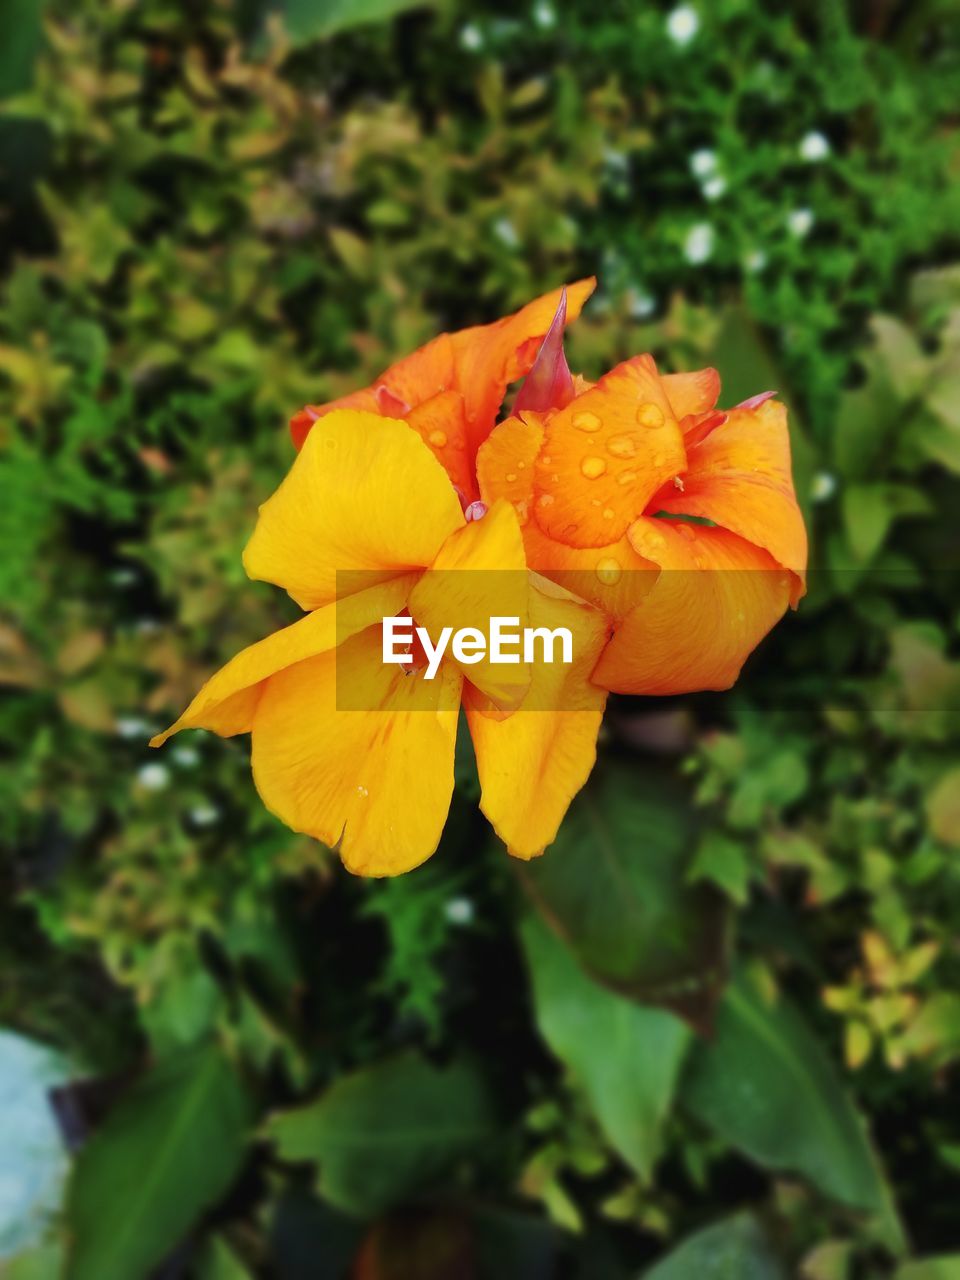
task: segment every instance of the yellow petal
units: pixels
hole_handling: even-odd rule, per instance
[[[381,628],[373,626],[335,649],[277,673],[266,685],[254,715],[252,757],[254,780],[266,806],[290,827],[338,848],[345,865],[356,874],[379,876],[398,874],[419,865],[436,849],[452,796],[455,740],[462,677],[454,665],[445,662],[432,683],[381,662]],[[338,710],[338,689],[349,689],[354,698],[362,691],[363,710]]]
[[[430,569],[422,576],[410,595],[409,610],[415,622],[426,628],[435,643],[443,627],[475,628],[490,637],[492,617],[515,618],[519,629],[528,625],[528,583],[523,542],[513,505],[503,500],[496,502],[483,517],[450,535]],[[464,676],[502,709],[511,709],[520,704],[530,681],[529,667],[520,660],[516,664],[492,663],[488,653],[480,662],[460,664]],[[448,648],[448,659],[457,660]]]
[[[464,523],[459,501],[445,472],[415,431],[399,420],[353,410],[338,410],[319,420],[310,431],[285,480],[260,510],[258,523],[244,553],[244,567],[251,578],[269,581],[285,588],[302,607],[312,609],[359,589],[431,563],[447,536]]]
[[[206,728],[226,737],[250,731],[263,682],[279,670],[331,649],[344,640],[377,622],[402,610],[417,575],[405,575],[353,595],[315,611],[291,625],[242,650],[207,681],[178,720],[169,728],[151,740],[150,745],[158,748],[172,735],[186,728]]]
[[[614,692],[649,695],[668,695],[700,690],[724,690],[734,683],[746,658],[783,614],[790,600],[791,578],[766,551],[724,529],[644,516],[629,529],[630,540],[638,554],[660,565],[661,572],[648,596],[618,627],[592,676],[595,682]]]
[[[574,639],[572,665],[534,663],[530,690],[521,709],[502,719],[469,690],[464,699],[482,787],[481,809],[514,856],[527,859],[540,853],[555,837],[571,800],[586,781],[595,761],[596,745],[606,694],[588,679],[607,637],[607,623],[601,614],[552,584],[542,583],[530,592],[531,625],[542,627],[569,627]]]

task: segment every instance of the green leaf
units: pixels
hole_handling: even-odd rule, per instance
[[[10,1257],[39,1243],[47,1223],[59,1207],[67,1169],[67,1157],[47,1090],[69,1079],[69,1064],[46,1046],[10,1032],[0,1031],[0,1230],[0,1258]]]
[[[199,1280],[250,1280],[250,1271],[242,1265],[229,1245],[220,1237],[215,1236],[210,1239],[203,1250],[199,1266]]]
[[[5,0],[0,12],[0,99],[30,88],[34,61],[42,43],[42,0]]]
[[[851,1103],[829,1058],[797,1013],[784,998],[767,999],[744,974],[730,985],[718,1013],[715,1039],[692,1058],[682,1086],[682,1100],[693,1113],[735,1147],[768,1168],[802,1174],[827,1196],[885,1219],[887,1238],[899,1242],[899,1233],[882,1176],[861,1119]]]
[[[145,1274],[183,1235],[204,1209],[217,1202],[233,1181],[243,1161],[249,1118],[248,1101],[233,1069],[216,1047],[208,1046],[160,1062],[126,1094],[108,1116],[106,1123],[79,1155],[69,1189],[66,1214],[71,1240],[68,1280],[127,1280]]]
[[[707,880],[713,883],[735,902],[743,906],[748,901],[751,876],[751,866],[747,851],[743,844],[719,831],[713,830],[706,832],[698,847],[687,877],[689,883]]]
[[[493,1120],[484,1081],[476,1070],[464,1061],[437,1068],[412,1051],[338,1078],[319,1099],[303,1107],[272,1116],[266,1130],[283,1160],[316,1162],[318,1191],[334,1206],[358,1216],[373,1217],[445,1174],[458,1160],[469,1155],[493,1132]]]
[[[649,1179],[660,1150],[662,1128],[672,1105],[680,1068],[691,1037],[688,1027],[667,1011],[642,1006],[591,981],[559,939],[536,917],[531,915],[523,922],[522,935],[531,974],[537,1024],[550,1049],[568,1066],[583,1089],[608,1140],[642,1178]]]
[[[667,773],[610,762],[576,798],[548,855],[516,869],[537,907],[592,976],[619,992],[649,1004],[663,1005],[700,1024],[707,1024],[725,975],[726,913],[721,897],[706,885],[690,887],[685,880],[697,835],[690,792]]]
[[[786,1271],[774,1254],[764,1232],[752,1215],[741,1214],[712,1225],[694,1234],[684,1241],[665,1258],[644,1274],[643,1280],[786,1280]]]
[[[329,37],[339,32],[369,23],[386,21],[410,9],[427,7],[432,0],[286,0],[278,7],[284,18],[286,31],[296,44]]]
[[[916,1260],[903,1264],[895,1274],[894,1280],[960,1280],[960,1253],[947,1256]]]

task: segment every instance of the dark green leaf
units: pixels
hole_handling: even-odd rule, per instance
[[[533,914],[525,920],[522,931],[532,979],[537,1023],[550,1048],[570,1069],[585,1092],[595,1114],[609,1141],[643,1178],[649,1178],[660,1150],[662,1128],[672,1105],[678,1074],[692,1033],[678,1018],[663,1010],[644,1007],[589,980],[560,940]]]
[[[774,1254],[761,1227],[750,1214],[741,1214],[714,1224],[692,1235],[644,1275],[644,1280],[786,1280],[786,1271]]]
[[[286,29],[296,43],[305,43],[312,40],[329,37],[337,33],[363,24],[386,21],[407,10],[426,7],[432,0],[284,0],[281,10],[284,16]]]
[[[71,1238],[68,1280],[128,1280],[145,1274],[182,1236],[202,1212],[221,1197],[235,1177],[243,1160],[249,1117],[248,1101],[232,1067],[217,1048],[209,1046],[159,1062],[111,1111],[104,1126],[81,1152],[74,1170],[67,1201],[67,1223]]]
[[[685,880],[697,837],[689,791],[667,774],[610,763],[577,797],[547,855],[524,866],[518,874],[540,910],[587,971],[613,989],[649,1004],[664,1005],[700,1024],[706,1024],[722,984],[726,946],[726,914],[721,898],[708,885],[690,887]]]
[[[5,0],[0,10],[0,98],[21,92],[31,85],[33,64],[42,42],[42,0]]]
[[[271,1117],[266,1128],[283,1160],[308,1161],[318,1164],[318,1190],[333,1206],[360,1216],[372,1216],[419,1190],[449,1170],[459,1159],[472,1153],[491,1134],[493,1122],[483,1080],[474,1068],[465,1062],[437,1068],[412,1052],[341,1077],[315,1102]]]
[[[886,1220],[888,1239],[899,1235],[884,1182],[861,1119],[851,1103],[829,1058],[786,998],[765,998],[745,975],[730,985],[719,1009],[715,1040],[691,1057],[681,1096],[691,1111],[733,1145],[768,1168],[801,1174],[827,1195]]]

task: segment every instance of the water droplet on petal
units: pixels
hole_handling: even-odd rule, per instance
[[[600,417],[593,413],[588,411],[582,411],[575,414],[572,419],[572,424],[575,428],[588,433],[595,433],[601,428],[602,424]]]
[[[603,510],[602,514],[603,518],[608,520],[613,519],[615,513],[612,508],[607,507]]]
[[[595,568],[596,575],[600,582],[609,586],[615,585],[619,580],[622,574],[622,568],[619,562],[613,557],[604,557],[599,560]]]
[[[543,494],[538,499],[537,505],[541,507],[546,507],[552,504],[554,501],[553,495],[547,494]]]
[[[681,523],[677,527],[679,532],[686,540],[691,542],[695,540],[695,533],[689,524]]]
[[[583,459],[581,463],[581,471],[584,476],[589,479],[595,479],[604,474],[606,470],[606,462],[601,458],[597,456],[588,456]]]
[[[517,479],[517,473],[508,473],[505,478],[507,483],[514,483]]]
[[[464,517],[467,522],[474,522],[483,518],[487,513],[488,509],[487,504],[481,501],[474,501],[467,506],[464,512]]]
[[[613,436],[607,443],[607,449],[614,456],[620,458],[629,458],[636,455],[638,446],[636,437],[629,434]]]
[[[428,439],[430,444],[438,448],[444,447],[447,443],[447,437],[446,433],[440,430],[435,430],[429,434]]]
[[[637,472],[630,470],[626,470],[618,478],[618,484],[625,485],[632,483],[637,479]]]
[[[663,425],[665,420],[662,410],[656,405],[652,403],[645,403],[640,406],[636,413],[636,419],[639,425],[649,428],[657,428]]]

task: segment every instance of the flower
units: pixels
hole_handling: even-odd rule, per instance
[[[703,179],[713,174],[717,168],[717,159],[716,154],[713,150],[706,148],[701,148],[691,154],[690,161],[690,168],[694,176]]]
[[[338,848],[348,869],[368,876],[401,873],[428,858],[439,841],[452,794],[454,749],[461,705],[473,740],[483,811],[514,856],[533,857],[553,840],[570,801],[591,772],[607,692],[664,694],[729,687],[752,649],[804,590],[806,535],[793,490],[785,409],[765,392],[727,411],[716,409],[720,380],[715,370],[661,376],[649,355],[627,360],[593,384],[570,373],[563,350],[564,327],[579,313],[595,282],[586,280],[544,296],[498,322],[440,336],[386,370],[372,385],[329,404],[307,406],[290,420],[298,457],[276,493],[263,506],[243,559],[248,575],[284,587],[307,615],[245,650],[210,679],[180,718],[153,745],[186,727],[205,727],[225,736],[250,731],[254,780],[266,805],[288,825]],[[445,627],[478,626],[505,614],[537,628],[568,628],[574,640],[572,663],[522,661],[510,666],[444,652],[434,681],[415,644],[407,668],[386,665],[381,654],[386,621],[406,611],[432,646]],[[509,416],[496,422],[507,386],[524,378]]]
[[[799,149],[801,158],[809,162],[817,162],[827,157],[831,149],[829,141],[824,134],[818,131],[809,131],[801,141]]]
[[[699,29],[700,23],[698,13],[691,5],[681,5],[672,10],[667,17],[667,30],[669,38],[680,47],[687,45],[694,37]]]
[[[815,221],[815,216],[809,208],[800,208],[790,212],[787,218],[787,225],[790,232],[797,238],[804,238],[811,230]]]
[[[691,227],[684,242],[684,255],[691,264],[700,264],[708,260],[713,251],[715,234],[712,226],[708,223],[698,223]]]

